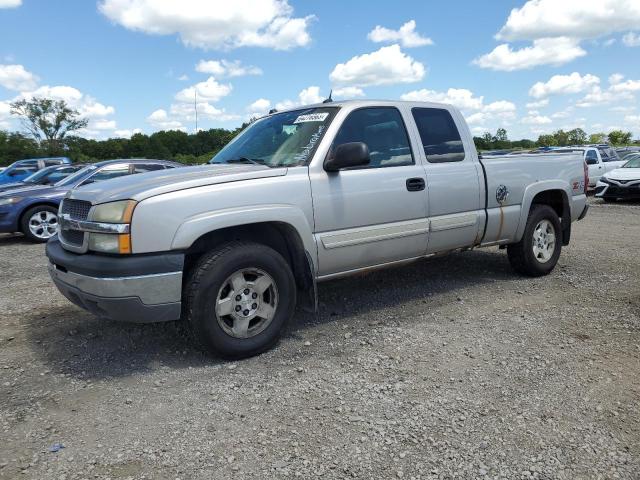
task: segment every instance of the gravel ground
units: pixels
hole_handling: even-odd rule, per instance
[[[277,348],[261,356],[236,363],[221,362],[192,347],[180,323],[141,326],[100,321],[68,303],[49,282],[42,245],[32,245],[17,237],[0,237],[0,265],[3,275],[0,309],[0,478],[70,479],[81,478],[215,479],[240,478],[534,478],[545,479],[640,478],[640,203],[608,205],[594,199],[588,217],[575,225],[572,244],[564,250],[557,269],[547,278],[527,279],[510,272],[505,252],[492,248],[459,254],[320,285],[321,314],[297,313],[297,322]],[[57,443],[65,446],[57,452],[48,451]]]

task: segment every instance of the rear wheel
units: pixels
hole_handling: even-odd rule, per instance
[[[57,215],[58,208],[48,205],[39,205],[27,210],[22,217],[21,224],[21,231],[28,239],[34,242],[42,243],[46,242],[57,233],[58,219]]]
[[[556,265],[561,252],[562,240],[562,232],[559,218],[555,210],[546,205],[533,205],[529,214],[523,237],[520,242],[508,245],[507,250],[509,261],[513,269],[522,274],[530,276],[541,276],[550,273]]]
[[[232,242],[205,254],[194,267],[185,288],[186,315],[196,339],[213,353],[228,358],[240,358],[255,355],[264,351],[276,344],[294,312],[296,301],[296,288],[294,278],[288,263],[278,252],[264,245],[246,242]]]

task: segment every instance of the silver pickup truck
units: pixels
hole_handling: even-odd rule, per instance
[[[293,315],[298,298],[317,306],[316,283],[381,267],[390,266],[446,252],[495,245],[506,247],[511,266],[523,275],[547,275],[555,266],[562,248],[569,244],[572,222],[581,219],[587,212],[585,188],[589,181],[581,153],[511,155],[480,159],[463,118],[456,108],[444,104],[389,101],[352,101],[325,103],[274,113],[251,124],[212,159],[211,164],[110,180],[71,191],[61,204],[59,235],[47,243],[50,273],[59,290],[73,303],[101,317],[134,322],[153,322],[186,318],[198,339],[213,352],[226,357],[242,357],[257,354],[274,345]]]

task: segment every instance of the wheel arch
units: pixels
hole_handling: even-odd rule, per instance
[[[562,233],[562,244],[565,246],[569,244],[571,232],[571,206],[569,200],[571,193],[570,186],[565,182],[557,180],[553,180],[538,183],[531,185],[525,190],[518,228],[516,234],[516,241],[519,241],[523,236],[529,214],[533,206],[538,204],[547,205],[554,209],[561,221]]]
[[[203,233],[192,242],[185,250],[184,281],[189,277],[189,271],[195,264],[200,256],[206,252],[232,241],[248,241],[263,244],[275,250],[288,262],[294,275],[298,289],[309,294],[314,307],[316,302],[315,283],[315,268],[312,255],[305,246],[304,240],[297,229],[289,223],[282,221],[273,220],[267,221],[241,224],[222,227]]]

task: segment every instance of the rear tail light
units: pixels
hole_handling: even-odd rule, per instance
[[[588,166],[586,162],[587,161],[583,162],[584,172],[584,193],[587,194],[588,190],[589,179],[588,170]]]

